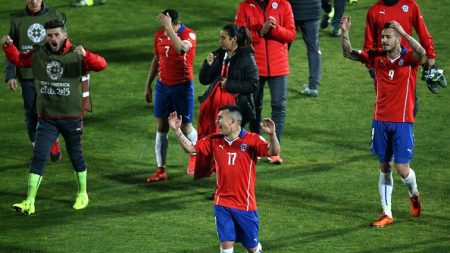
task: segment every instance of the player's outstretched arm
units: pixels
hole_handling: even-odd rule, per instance
[[[279,155],[280,151],[280,145],[276,135],[275,123],[269,118],[264,118],[261,124],[261,127],[263,131],[269,135],[269,150],[268,152],[270,156],[275,156]]]
[[[351,44],[349,36],[349,32],[351,25],[351,17],[349,16],[343,16],[341,20],[342,40],[342,48],[344,57],[352,60],[359,61],[363,61],[363,60],[360,55],[356,50],[353,50]]]
[[[196,153],[196,150],[191,141],[185,136],[181,130],[181,125],[182,121],[181,117],[179,117],[175,111],[169,114],[168,121],[170,128],[174,130],[177,139],[180,144],[185,151],[189,153]]]

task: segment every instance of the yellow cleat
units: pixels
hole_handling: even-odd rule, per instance
[[[78,194],[76,198],[74,205],[73,203],[73,208],[77,210],[83,209],[87,207],[89,202],[89,199],[87,194],[86,193],[84,194]]]
[[[34,202],[33,202],[30,200],[25,200],[20,203],[17,203],[13,205],[13,208],[18,212],[23,213],[26,215],[31,215],[35,213],[35,209]]]

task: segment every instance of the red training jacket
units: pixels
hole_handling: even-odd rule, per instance
[[[255,59],[258,66],[259,76],[270,77],[288,75],[289,73],[288,44],[295,39],[296,33],[295,24],[292,10],[289,2],[285,0],[269,0],[264,12],[260,7],[256,0],[245,0],[239,4],[234,22],[238,25],[247,27],[250,30],[253,43]],[[270,30],[264,37],[260,37],[259,30],[263,27],[264,23],[272,15],[276,20],[276,27]]]

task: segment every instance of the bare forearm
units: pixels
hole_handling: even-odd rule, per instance
[[[150,67],[148,76],[147,81],[147,86],[150,86],[153,81],[155,78],[157,74],[157,70],[159,65],[159,58],[155,56],[153,59]]]
[[[181,130],[181,129],[177,128],[179,129],[175,130],[176,137],[178,141],[184,150],[189,153],[195,153],[196,151],[194,146],[193,146],[191,141],[185,136]]]
[[[351,43],[350,41],[348,32],[343,32],[341,38],[342,36],[342,45],[343,53],[344,57],[355,61],[361,61],[361,58],[358,52],[357,51],[352,49]]]
[[[270,134],[269,137],[269,150],[268,152],[270,156],[274,156],[279,155],[280,151],[280,145],[278,140],[275,134]]]
[[[172,27],[170,27],[165,29],[167,34],[169,37],[174,47],[177,51],[180,55],[181,54],[188,51],[189,50],[189,46],[184,43],[181,40],[176,34]]]
[[[425,50],[421,45],[419,42],[409,35],[405,33],[402,35],[411,47],[413,49],[414,53],[418,55],[421,59],[422,58],[426,55],[426,51]]]

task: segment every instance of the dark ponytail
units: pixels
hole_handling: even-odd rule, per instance
[[[237,26],[236,24],[232,23],[225,26],[224,26],[222,30],[227,32],[230,38],[235,37],[237,38],[237,42],[239,47],[244,48],[250,48],[253,50],[251,37],[250,32],[245,26]]]

